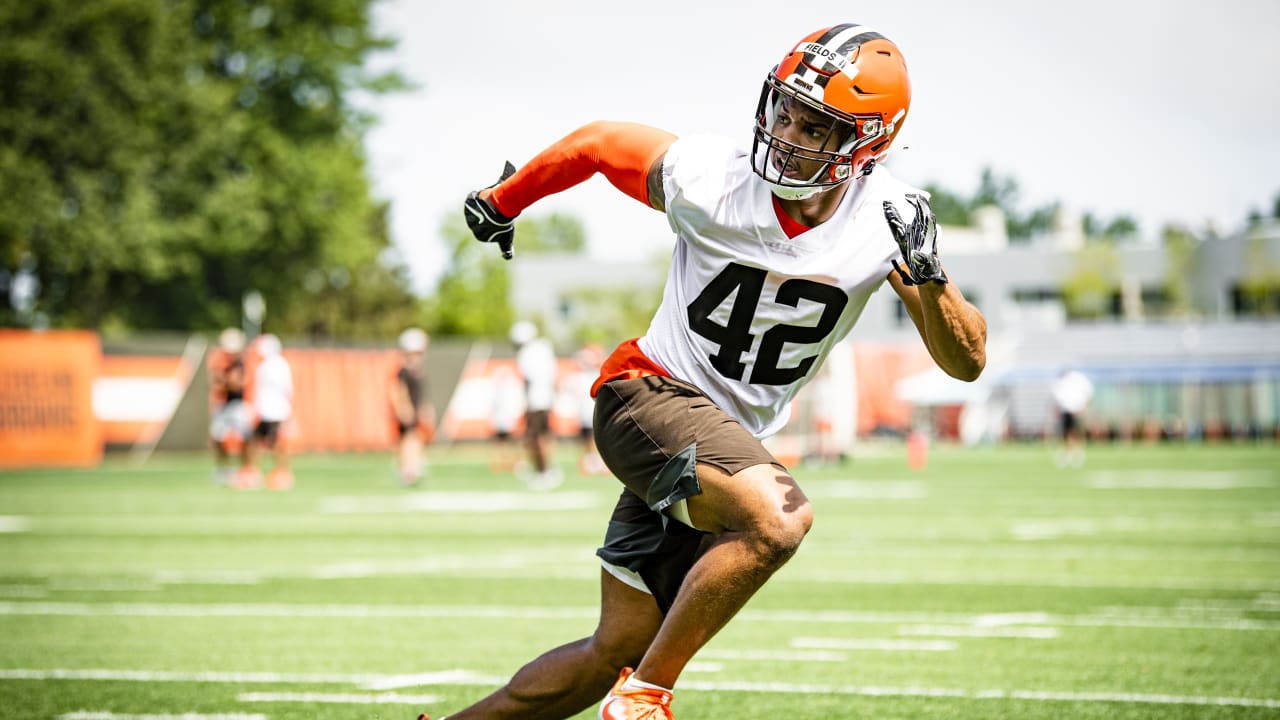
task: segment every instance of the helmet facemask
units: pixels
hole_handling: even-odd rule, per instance
[[[777,79],[776,69],[766,77],[758,104],[752,154],[753,168],[771,187],[776,196],[789,200],[804,199],[842,184],[855,175],[869,173],[872,163],[865,159],[855,168],[855,155],[862,155],[859,150],[884,139],[889,133],[878,115],[853,115],[833,108],[812,97],[805,91]],[[778,136],[775,131],[780,115],[792,120],[808,122],[808,118],[818,116],[825,127],[825,137],[813,135],[813,147],[794,143]],[[796,161],[820,163],[815,172],[809,178],[794,175]]]

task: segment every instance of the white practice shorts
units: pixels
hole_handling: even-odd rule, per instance
[[[247,439],[252,431],[252,427],[247,406],[241,400],[232,400],[223,405],[213,416],[210,426],[210,435],[213,440],[221,442],[233,437],[243,440]]]

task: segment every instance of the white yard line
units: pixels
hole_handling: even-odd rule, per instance
[[[1178,471],[1174,470],[1146,471],[1130,471],[1122,472],[1088,472],[1086,483],[1092,489],[1193,490],[1228,490],[1252,488],[1268,488],[1277,486],[1275,474],[1267,471]]]
[[[979,626],[957,625],[910,625],[898,627],[898,633],[903,635],[943,637],[991,638],[1055,639],[1060,635],[1059,630],[1053,627],[1033,626]]]
[[[944,652],[957,650],[957,642],[946,640],[866,639],[848,638],[829,638],[797,637],[790,641],[791,647],[837,650],[864,650],[918,652]]]
[[[369,681],[359,683],[360,687],[367,690],[393,690],[414,687],[444,685],[462,685],[473,684],[477,678],[487,681],[496,680],[488,676],[479,676],[471,671],[456,669],[455,670],[390,676],[385,676]],[[496,685],[503,683],[506,679],[497,679]]]
[[[31,522],[29,518],[22,516],[0,516],[0,533],[21,533],[29,531],[31,526]]]
[[[301,673],[217,671],[188,672],[103,669],[0,669],[0,680],[82,680],[105,681],[211,683],[252,684],[329,684],[353,685],[362,689],[379,690],[395,687],[410,687],[406,684],[387,685],[387,681],[406,676],[391,676],[363,673]],[[453,670],[436,673],[427,673],[417,676],[420,680],[413,686],[439,685],[462,686],[478,686],[501,685],[509,678],[481,674],[465,670]]]
[[[374,704],[426,705],[438,702],[441,698],[431,695],[402,695],[395,693],[366,694],[305,692],[301,693],[275,692],[257,692],[255,693],[242,693],[236,698],[241,702],[288,703],[331,704],[359,704],[363,705]]]
[[[224,714],[206,714],[194,713],[172,714],[120,714],[108,712],[79,711],[58,716],[58,720],[267,720],[267,715],[238,713]]]
[[[841,695],[887,697],[939,697],[984,700],[1012,699],[1038,701],[1099,702],[1149,704],[1280,708],[1280,699],[1266,698],[1196,696],[1162,694],[1046,691],[1042,690],[996,689],[974,690],[956,688],[859,686],[757,682],[688,681],[679,683],[678,689],[709,692],[748,692],[814,695]],[[336,684],[373,682],[377,676],[328,674],[234,673],[177,673],[113,670],[19,670],[0,670],[0,679],[73,679],[150,681],[225,682],[233,683],[264,682],[331,683]],[[108,713],[74,713],[62,716],[61,720],[265,720],[263,715],[115,715]],[[449,683],[455,685],[499,685],[506,678],[490,678],[475,674],[468,680]]]
[[[1232,579],[1166,576],[1149,578],[1082,576],[1057,577],[1053,576],[1030,577],[1025,575],[965,573],[947,574],[924,574],[905,572],[833,572],[828,568],[790,570],[780,573],[776,581],[833,584],[868,585],[912,585],[967,586],[1103,589],[1209,590],[1239,592],[1280,592],[1280,581],[1269,578],[1238,578]]]
[[[576,620],[597,618],[597,607],[440,606],[366,605],[101,603],[0,601],[0,616],[126,616],[149,617],[414,618],[458,618]],[[1153,617],[1145,613],[1119,614],[1058,615],[1045,613],[989,614],[776,610],[745,610],[738,617],[751,622],[786,622],[820,624],[959,625],[982,627],[1004,625],[1055,627],[1097,627],[1266,631],[1280,631],[1280,621],[1243,618],[1184,618],[1175,613],[1162,617]]]
[[[580,492],[561,492],[538,494],[523,492],[449,492],[431,491],[384,497],[348,496],[327,497],[321,500],[319,509],[321,513],[338,514],[381,514],[431,512],[448,513],[481,513],[578,510],[595,508],[602,503],[602,496],[596,493]]]
[[[773,683],[691,681],[679,683],[676,689],[713,692],[749,692],[815,695],[841,695],[887,697],[941,697],[982,700],[993,699],[1009,699],[1043,701],[1086,702],[1213,706],[1232,706],[1280,708],[1280,699],[1262,698],[1193,696],[1158,694],[1061,692],[993,689],[989,690],[971,690],[951,688],[856,686]]]
[[[791,662],[846,662],[849,654],[842,652],[835,652],[828,650],[805,649],[795,650],[772,650],[752,649],[744,650],[722,649],[703,649],[696,654],[698,658],[717,660],[782,661]]]

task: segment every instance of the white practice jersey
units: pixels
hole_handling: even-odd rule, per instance
[[[677,237],[662,303],[639,345],[643,353],[673,376],[696,386],[758,438],[776,433],[789,420],[791,398],[814,376],[833,345],[848,335],[872,293],[883,283],[900,253],[884,217],[882,201],[891,200],[908,222],[913,213],[903,196],[922,192],[895,179],[883,165],[852,183],[832,219],[789,239],[777,219],[769,186],[752,171],[749,153],[722,137],[692,136],[675,141],[664,157],[663,176],[667,217]]]
[[[254,397],[253,406],[260,420],[274,422],[282,422],[291,418],[294,389],[290,367],[282,355],[274,355],[264,359],[255,371]]]
[[[519,348],[516,357],[517,365],[525,382],[527,410],[540,411],[550,410],[554,401],[557,376],[557,359],[550,341],[544,338],[535,338]]]

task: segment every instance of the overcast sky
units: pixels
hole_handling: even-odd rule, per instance
[[[395,66],[419,88],[374,102],[380,121],[367,140],[376,193],[393,202],[392,231],[421,291],[432,287],[447,260],[436,233],[446,214],[457,213],[466,191],[492,183],[506,158],[519,165],[569,131],[596,118],[650,123],[679,135],[710,132],[749,140],[759,88],[766,73],[804,34],[843,21],[871,25],[899,44],[914,82],[912,107],[888,163],[897,176],[918,185],[933,182],[968,195],[986,166],[1019,181],[1022,210],[1052,201],[1105,218],[1130,213],[1151,238],[1166,221],[1234,230],[1252,209],[1269,210],[1280,188],[1280,0],[1231,0],[1209,5],[1181,0],[1079,0],[1067,4],[1019,0],[922,0],[872,3],[698,2],[611,3],[598,0],[472,1],[382,0],[375,13],[378,29],[399,39],[399,48],[378,61]],[[597,178],[534,206],[526,214],[566,211],[586,221],[592,255],[639,259],[671,247],[666,221]]]

